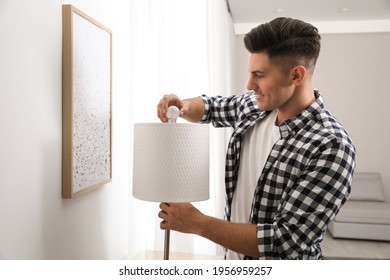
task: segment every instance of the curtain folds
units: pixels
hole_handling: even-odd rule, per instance
[[[156,107],[163,94],[174,93],[183,99],[203,94],[214,95],[227,95],[232,93],[235,87],[234,82],[235,41],[232,21],[227,9],[225,0],[148,0],[131,0],[130,61],[131,68],[130,87],[131,117],[132,123],[141,122],[159,122],[156,113]],[[164,236],[159,227],[158,204],[146,202],[141,202],[131,199],[130,210],[129,254],[134,254],[138,250],[162,251]],[[224,203],[224,164],[228,131],[224,129],[211,129],[210,200],[193,204],[205,214],[222,218]],[[211,255],[222,254],[222,249],[209,241],[193,235],[171,232],[171,252],[180,252],[204,255]]]

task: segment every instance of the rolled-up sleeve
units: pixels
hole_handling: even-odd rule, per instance
[[[201,120],[201,123],[212,123],[213,126],[218,127],[231,127],[235,128],[244,118],[251,116],[252,112],[259,113],[256,101],[254,101],[253,94],[249,93],[240,95],[224,96],[216,96],[210,97],[206,95],[202,95],[201,97],[204,103],[204,114]]]

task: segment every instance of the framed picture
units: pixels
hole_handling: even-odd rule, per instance
[[[78,9],[71,5],[62,5],[63,27],[63,87],[62,91],[63,99],[63,143],[62,198],[72,198],[110,182],[112,178],[112,52],[112,31]]]

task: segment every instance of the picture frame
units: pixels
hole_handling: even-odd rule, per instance
[[[109,183],[112,179],[112,31],[88,15],[71,5],[62,5],[62,25],[63,47],[62,51],[63,71],[62,99],[63,105],[62,124],[62,197],[66,199],[73,198]]]

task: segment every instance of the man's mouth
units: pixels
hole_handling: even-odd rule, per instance
[[[264,94],[255,92],[254,93],[256,100],[258,100],[264,98]]]

